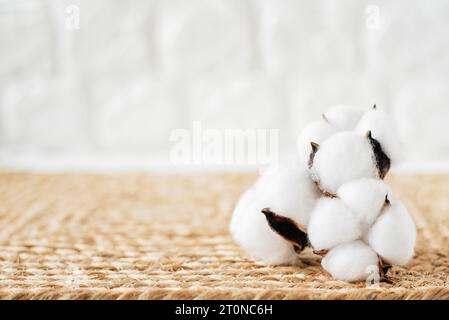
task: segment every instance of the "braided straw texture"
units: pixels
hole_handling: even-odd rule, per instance
[[[309,252],[302,253],[302,265],[277,267],[267,266],[249,259],[231,240],[228,229],[231,212],[241,192],[254,182],[255,175],[228,174],[182,175],[122,175],[104,176],[81,174],[57,174],[51,175],[2,172],[0,176],[0,298],[5,299],[375,299],[449,299],[449,201],[446,192],[449,188],[449,177],[413,176],[393,176],[388,179],[398,197],[408,204],[417,225],[419,234],[415,258],[407,268],[394,267],[390,272],[392,284],[382,283],[379,288],[366,288],[365,283],[349,284],[334,280],[320,268],[320,259]]]

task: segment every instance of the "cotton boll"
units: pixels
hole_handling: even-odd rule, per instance
[[[235,207],[233,213],[231,220],[230,227],[231,233],[234,233],[240,222],[248,211],[249,211],[251,205],[256,202],[256,193],[254,189],[255,188],[251,188],[249,189],[243,193]]]
[[[308,166],[311,151],[312,153],[311,145],[311,141],[319,144],[336,132],[337,128],[329,123],[323,119],[320,120],[312,122],[304,128],[298,138],[298,151],[300,159],[303,161],[304,165]]]
[[[343,184],[352,180],[363,178],[375,178],[378,176],[377,169],[373,154],[373,150],[367,137],[354,132],[344,131],[335,134],[322,143],[315,155],[311,169],[312,178],[317,181],[323,191],[332,193],[336,193],[338,188]]]
[[[356,131],[362,134],[371,131],[372,137],[379,142],[384,152],[391,160],[394,163],[401,161],[403,148],[399,138],[395,123],[392,117],[384,111],[377,108],[374,108],[369,111],[362,117],[357,125]]]
[[[369,276],[369,267],[378,265],[378,256],[371,248],[360,240],[357,240],[352,242],[341,244],[333,249],[323,258],[322,263],[323,268],[335,278],[342,281],[353,282],[364,280]]]
[[[340,244],[358,239],[361,235],[360,227],[356,217],[345,205],[340,199],[322,198],[317,203],[311,215],[308,231],[309,240],[314,250],[318,251],[330,249]]]
[[[262,212],[263,208],[270,208],[278,214],[289,218],[299,225],[307,225],[310,214],[319,195],[305,168],[299,167],[284,167],[278,168],[274,167],[268,170],[258,181],[254,187],[244,193],[235,208],[231,222],[231,232],[234,239],[251,257],[269,264],[294,264],[298,260],[293,244],[289,242],[281,235],[272,230],[266,218]]]
[[[360,119],[366,111],[366,110],[360,107],[344,105],[336,105],[328,110],[325,114],[325,117],[328,119],[329,123],[338,128],[339,131],[346,130],[353,130],[357,125]]]
[[[259,197],[263,200],[267,207],[278,214],[292,219],[300,225],[306,228],[308,224],[311,212],[317,200],[320,196],[319,191],[305,168],[301,166],[280,166],[269,170],[261,177],[256,186]]]
[[[241,246],[249,256],[257,260],[260,260],[268,264],[278,265],[285,264],[295,264],[298,258],[293,246],[271,230],[264,216],[261,212],[265,205],[259,201],[254,190],[250,189],[242,197],[234,210],[233,217],[231,224],[231,232],[235,242]]]
[[[384,207],[392,198],[392,190],[382,181],[377,179],[367,178],[364,178],[356,180],[343,184],[337,191],[337,195],[356,216],[360,222],[363,232],[366,232],[378,216]]]
[[[394,202],[384,210],[370,230],[367,239],[369,244],[382,258],[386,262],[393,265],[406,265],[413,256],[416,237],[416,227],[405,206],[399,202]]]

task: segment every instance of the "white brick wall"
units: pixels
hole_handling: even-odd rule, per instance
[[[407,149],[407,168],[449,167],[449,41],[449,2],[445,0],[426,2],[415,0],[345,0],[339,1],[321,0],[74,0],[0,0],[0,167],[44,168],[111,167],[111,163],[120,168],[147,168],[149,163],[168,163],[170,132],[176,128],[191,128],[193,120],[201,120],[204,127],[213,128],[279,128],[284,147],[292,144],[296,135],[305,123],[315,118],[330,105],[342,103],[369,106],[376,103],[394,115]],[[66,27],[67,7],[72,4],[80,8],[80,29],[71,30]]]

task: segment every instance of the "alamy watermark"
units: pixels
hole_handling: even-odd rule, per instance
[[[191,129],[176,129],[171,132],[170,137],[170,141],[172,145],[170,152],[170,160],[172,164],[179,165],[252,165],[264,166],[277,163],[279,152],[279,129],[227,129],[205,128],[201,121],[194,121]]]
[[[65,25],[67,29],[72,30],[79,30],[80,28],[80,7],[74,4],[69,4],[65,9],[66,16],[65,21]]]
[[[368,29],[377,30],[379,30],[381,27],[380,8],[376,5],[368,5],[365,10],[366,16],[365,24]]]
[[[367,267],[365,271],[368,275],[365,282],[366,287],[369,288],[375,289],[380,288],[380,271],[378,266],[376,265],[371,265]]]

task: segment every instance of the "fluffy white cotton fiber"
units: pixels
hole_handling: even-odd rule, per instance
[[[323,198],[318,201],[312,213],[309,224],[308,233],[311,245],[317,251],[331,249],[323,261],[323,266],[337,279],[348,281],[355,281],[366,276],[361,274],[361,266],[367,266],[363,257],[372,257],[372,253],[381,258],[384,264],[399,265],[404,265],[412,258],[416,239],[416,232],[414,223],[404,205],[394,199],[390,189],[382,180],[362,178],[342,185],[338,190],[337,194],[338,198]],[[353,266],[347,268],[343,267],[349,261],[356,261]],[[350,243],[354,244],[357,239],[357,245],[345,245]],[[373,258],[367,258],[370,262]]]
[[[371,131],[372,137],[378,141],[381,145],[383,150],[393,163],[397,163],[401,161],[402,157],[402,147],[394,121],[391,116],[384,111],[376,108],[367,112],[360,120],[355,130],[361,134],[365,134],[366,132]]]
[[[413,255],[416,238],[416,228],[405,206],[399,202],[393,202],[390,206],[386,208],[369,231],[368,237],[368,241],[371,247],[381,256],[384,261],[393,265],[403,265],[407,264]]]
[[[300,225],[307,228],[311,212],[316,202],[320,195],[317,188],[306,169],[301,166],[292,166],[288,167],[276,167],[267,171],[259,180],[256,185],[256,191],[258,195],[263,197],[263,202],[273,211],[284,216],[292,219]]]
[[[257,199],[253,190],[251,190],[248,197],[243,196],[235,210],[233,220],[231,226],[231,230],[234,240],[245,250],[248,255],[257,260],[261,260],[268,264],[296,264],[298,257],[292,246],[270,229],[264,216],[261,212],[262,204]]]
[[[366,136],[353,132],[346,131],[337,133],[326,140],[322,144],[315,155],[311,172],[312,178],[319,183],[321,189],[327,192],[336,193],[338,188],[343,184],[355,179],[364,178],[377,177],[377,171],[372,149],[369,141]]]
[[[231,232],[236,242],[244,248],[248,255],[270,264],[294,264],[297,260],[297,255],[293,248],[293,245],[271,230],[261,210],[265,208],[269,208],[278,214],[293,219],[298,225],[306,227],[308,223],[310,214],[319,195],[315,185],[304,168],[300,166],[287,168],[276,168],[268,170],[258,181],[255,186],[243,194],[234,211],[231,223]]]
[[[323,119],[316,121],[312,122],[304,128],[298,138],[298,153],[300,158],[304,165],[308,165],[310,154],[312,152],[311,141],[319,144],[332,135],[337,132],[337,128],[328,122]]]
[[[359,107],[343,105],[338,105],[331,108],[322,116],[320,120],[314,121],[307,125],[302,131],[298,138],[298,151],[301,159],[305,165],[308,165],[310,154],[312,151],[311,146],[311,142],[320,144],[334,134],[340,131],[347,131],[355,129],[360,119],[366,110]]]
[[[308,228],[308,232],[309,240],[313,248],[318,251],[330,249],[342,243],[352,241],[360,238],[361,234],[359,223],[355,216],[340,199],[322,198],[317,203],[313,211]]]
[[[370,267],[378,265],[378,256],[370,247],[360,240],[356,240],[356,241],[345,243],[338,246],[333,249],[323,258],[322,263],[323,268],[335,278],[343,281],[352,282],[364,280],[368,277],[369,273]]]
[[[366,232],[371,225],[380,213],[382,209],[391,198],[392,200],[392,190],[382,181],[377,179],[361,178],[363,179],[354,180],[344,184],[337,190],[337,195],[356,216],[360,222],[362,232]]]
[[[336,105],[328,110],[324,115],[329,122],[331,124],[341,131],[349,130],[353,130],[357,125],[357,124],[363,115],[366,111],[366,109],[360,107],[344,105]]]

